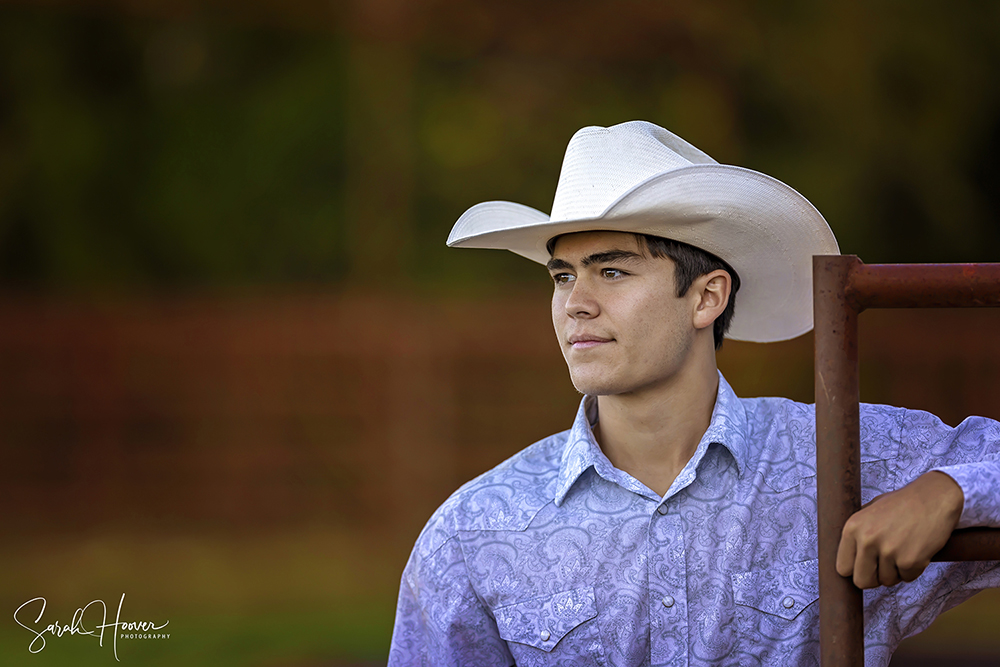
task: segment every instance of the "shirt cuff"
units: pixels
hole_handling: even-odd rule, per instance
[[[1000,527],[1000,461],[984,461],[980,462],[940,467],[932,469],[949,475],[962,489],[964,496],[964,504],[957,528],[980,527]]]

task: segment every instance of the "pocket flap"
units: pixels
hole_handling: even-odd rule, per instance
[[[731,576],[735,603],[788,619],[794,618],[819,597],[818,571],[818,559],[776,566],[769,569],[736,573]]]
[[[508,641],[529,645],[547,652],[551,651],[565,635],[582,623],[597,616],[594,587],[588,586],[522,602],[495,609],[494,613],[501,638]]]

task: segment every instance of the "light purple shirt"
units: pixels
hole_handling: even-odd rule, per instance
[[[583,400],[572,428],[536,443],[459,489],[436,511],[421,534],[403,574],[389,660],[389,666],[602,665],[818,665],[818,577],[814,407],[779,398],[739,399],[721,375],[711,422],[692,457],[663,498],[609,462],[592,435],[598,404],[590,396]],[[959,483],[966,497],[959,526],[1000,526],[1000,423],[973,416],[953,429],[926,412],[863,403],[861,412],[863,502],[902,486],[931,469],[943,470]],[[915,582],[865,591],[867,665],[886,665],[901,640],[926,628],[937,615],[984,588],[1000,586],[1000,562],[932,563]]]

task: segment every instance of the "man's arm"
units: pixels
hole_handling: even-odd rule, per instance
[[[509,667],[514,661],[504,641],[499,636],[495,620],[482,605],[472,588],[458,542],[454,537],[424,558],[420,558],[421,540],[417,543],[402,578],[388,663],[388,667],[443,667],[471,665],[487,667]]]
[[[975,416],[952,429],[932,415],[918,411],[907,411],[901,436],[903,447],[909,449],[903,458],[909,465],[898,473],[916,479],[895,491],[877,497],[850,518],[845,525],[837,557],[837,570],[843,576],[852,576],[857,587],[868,588],[914,580],[924,571],[933,555],[942,548],[954,529],[975,526],[1000,527],[1000,423]]]

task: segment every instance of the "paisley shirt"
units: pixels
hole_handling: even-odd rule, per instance
[[[593,437],[598,402],[586,396],[571,429],[541,440],[459,489],[432,516],[416,543],[402,580],[388,665],[548,666],[553,665],[815,665],[819,654],[817,526],[814,407],[779,398],[739,399],[721,375],[711,422],[689,462],[662,498],[630,475],[613,467]],[[1000,422],[972,416],[953,429],[929,413],[864,403],[861,407],[863,501],[899,488],[928,470],[942,470],[961,484],[966,500],[959,526],[1000,525]],[[865,591],[866,664],[886,665],[899,641],[926,628],[937,615],[986,587],[1000,586],[1000,562],[932,563],[915,582]]]

